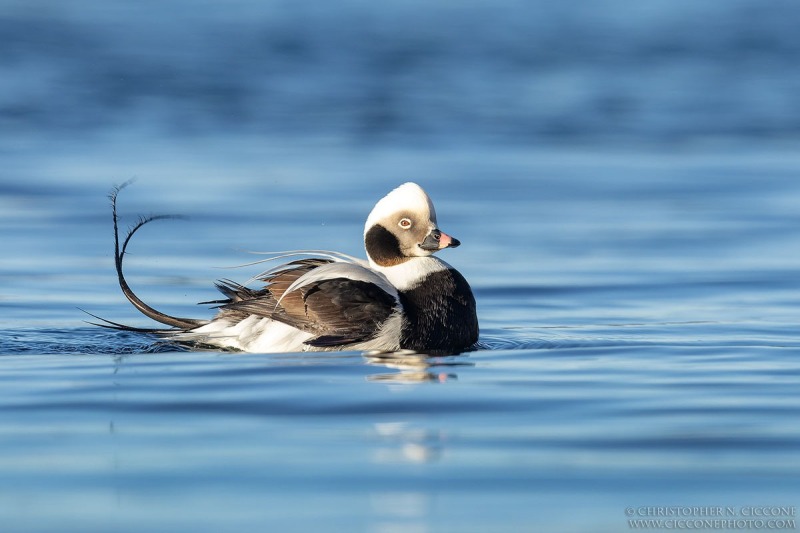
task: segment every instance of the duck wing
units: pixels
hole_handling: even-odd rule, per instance
[[[259,278],[267,284],[257,291],[227,280],[218,283],[217,287],[228,299],[219,302],[220,312],[219,317],[238,321],[252,315],[273,319],[314,335],[306,344],[317,347],[334,347],[370,340],[378,334],[384,322],[400,308],[398,293],[383,276],[359,264],[314,258],[293,261],[266,274]]]

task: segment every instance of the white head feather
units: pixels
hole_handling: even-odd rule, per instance
[[[364,234],[366,235],[370,228],[379,221],[401,211],[413,211],[419,213],[421,217],[427,217],[434,225],[437,223],[435,209],[431,200],[425,191],[418,184],[411,182],[407,182],[393,190],[380,200],[371,211],[368,217],[365,225]]]

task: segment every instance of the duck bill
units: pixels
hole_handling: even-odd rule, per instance
[[[435,251],[447,248],[454,248],[460,245],[460,241],[437,229],[435,229],[428,234],[424,240],[419,246],[424,250],[429,251]]]

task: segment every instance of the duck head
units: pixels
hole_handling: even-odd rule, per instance
[[[419,185],[410,182],[402,185],[392,191],[378,202],[370,213],[365,225],[364,237],[366,251],[371,263],[383,267],[398,265],[418,257],[426,257],[441,249],[460,246],[459,241],[443,232],[438,228],[435,209],[430,198]]]

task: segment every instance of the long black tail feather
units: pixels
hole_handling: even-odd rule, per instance
[[[109,196],[112,207],[115,253],[115,262],[119,285],[127,299],[143,314],[156,321],[175,328],[186,329],[191,329],[207,323],[206,321],[196,319],[176,317],[165,314],[151,307],[142,301],[130,288],[123,274],[123,260],[128,245],[132,237],[141,227],[155,220],[181,218],[173,215],[154,215],[140,218],[136,224],[130,228],[121,246],[119,236],[117,206],[117,199],[119,192],[132,182],[128,181],[119,186],[114,187]],[[100,326],[131,331],[141,331],[153,333],[162,333],[168,330],[157,330],[142,328],[132,328],[89,314],[107,324],[95,324]]]
[[[102,322],[102,323],[86,321],[86,323],[104,328],[125,331],[129,331],[138,333],[159,334],[169,334],[183,331],[181,330],[172,328],[168,329],[152,328],[143,328],[126,325],[103,318],[84,309],[78,308],[79,310],[96,319]]]

